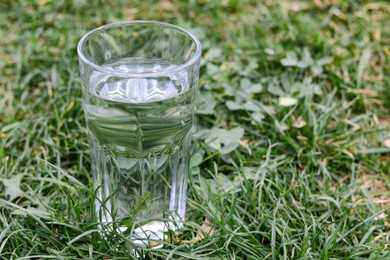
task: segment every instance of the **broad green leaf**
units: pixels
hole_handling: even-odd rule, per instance
[[[228,109],[232,111],[239,110],[241,109],[241,105],[233,101],[230,101],[230,100],[226,102],[226,107],[227,105]]]
[[[303,69],[309,67],[310,65],[310,64],[304,61],[300,61],[296,63],[296,67]]]
[[[311,68],[311,70],[313,73],[313,74],[317,75],[321,75],[323,73],[323,69],[322,66],[313,65]]]
[[[221,148],[221,141],[216,137],[212,139],[210,138],[211,139],[206,139],[205,141],[208,146],[216,150],[220,150]]]
[[[238,141],[244,134],[244,129],[241,127],[236,127],[232,129],[231,129],[228,134],[229,137],[231,141]]]
[[[204,140],[207,145],[211,148],[216,150],[220,150],[221,154],[225,154],[229,153],[238,147],[240,139],[244,134],[244,129],[240,127],[237,127],[230,130],[228,130],[217,128],[210,129],[209,133],[208,133],[207,137],[203,135]]]
[[[236,183],[231,180],[224,174],[220,174],[217,176],[217,180],[219,188],[223,190],[225,192],[233,192],[231,191],[238,192],[240,189],[240,184],[238,183]]]
[[[268,84],[267,91],[270,93],[277,96],[282,96],[286,95],[282,89],[279,85],[279,83],[276,83],[272,82],[269,86]]]
[[[322,58],[318,60],[317,60],[316,64],[319,66],[321,66],[331,63],[333,59],[330,57],[324,57]]]
[[[302,68],[308,67],[314,64],[313,58],[312,57],[310,53],[308,48],[305,47],[303,51],[302,59],[300,63],[302,63],[301,66],[297,66]],[[304,67],[301,67],[302,66]]]
[[[203,28],[199,27],[194,27],[196,28],[190,28],[189,31],[193,34],[199,39],[201,40],[205,38],[206,37],[206,33]]]
[[[199,100],[197,106],[197,114],[206,114],[210,115],[214,113],[214,109],[217,103],[214,98],[212,94],[208,92],[205,93],[201,95],[200,94]]]
[[[295,66],[297,65],[297,61],[293,59],[289,58],[285,58],[281,60],[281,64],[284,66],[288,67],[291,66]]]
[[[322,95],[323,93],[321,89],[320,85],[316,84],[311,84],[312,90],[313,88],[313,93],[317,95]]]
[[[269,48],[265,48],[264,51],[266,54],[271,55],[275,55],[275,51],[273,49]]]
[[[294,82],[291,87],[290,90],[290,94],[297,97],[303,97],[307,91],[307,89],[305,85],[301,82]]]
[[[249,64],[245,65],[242,70],[238,71],[241,76],[243,76],[247,77],[253,75],[253,71],[258,68],[258,60],[254,59],[247,59],[249,60]]]
[[[204,55],[205,59],[209,61],[214,61],[212,60],[217,59],[221,58],[222,52],[223,51],[219,48],[212,48]]]
[[[243,173],[248,180],[255,180],[256,178],[256,169],[253,167],[243,167]]]
[[[258,84],[252,84],[246,88],[242,90],[247,94],[254,94],[261,93],[263,91],[263,87],[261,83],[256,83]]]
[[[223,88],[225,96],[226,95],[231,96],[235,96],[237,90],[236,89],[234,86],[227,82],[222,82],[221,85],[222,89]]]
[[[262,112],[263,112],[269,115],[274,115],[276,112],[276,110],[274,106],[267,106],[260,102],[258,103],[261,108]]]
[[[191,156],[190,162],[190,166],[191,168],[200,165],[203,159],[204,152],[202,151],[204,150],[199,150],[203,152],[197,152]]]
[[[208,63],[207,66],[207,73],[211,75],[215,74],[215,73],[219,72],[219,66],[217,66],[211,63]]]
[[[14,175],[10,177],[12,178],[6,178],[0,177],[0,181],[3,183],[5,190],[5,195],[10,197],[9,198],[8,200],[11,201],[18,197],[26,197],[26,193],[22,190],[20,186],[21,184],[21,179],[26,175],[22,174],[17,174],[19,175]]]
[[[44,208],[39,209],[34,207],[28,207],[24,210],[26,211],[19,210],[21,209],[17,209],[11,213],[14,215],[20,215],[25,216],[29,215],[26,213],[29,212],[40,218],[46,219],[50,219],[50,215]]]
[[[233,142],[235,141],[227,143],[227,144],[220,150],[221,154],[227,154],[233,151],[239,146],[238,142]]]
[[[250,87],[252,83],[251,82],[248,78],[243,78],[242,80],[241,78],[240,85],[240,89],[246,90],[245,89]]]
[[[133,195],[136,200],[137,204],[133,207],[133,209],[132,213],[135,214],[143,210],[149,210],[148,205],[153,201],[153,197],[151,193],[149,192],[144,192],[144,194],[139,196],[137,195]]]
[[[254,112],[258,112],[262,109],[259,106],[250,100],[247,100],[243,105],[243,109]]]
[[[262,113],[256,112],[251,114],[252,119],[259,123],[261,123],[265,117]]]
[[[194,136],[193,134],[194,138],[199,139],[204,139],[210,135],[211,130],[209,129],[202,129],[195,131]]]
[[[200,167],[193,167],[190,169],[190,173],[194,176],[200,174]]]

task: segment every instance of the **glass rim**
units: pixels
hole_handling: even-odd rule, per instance
[[[130,20],[124,21],[116,22],[104,25],[91,30],[84,34],[80,40],[77,47],[77,51],[79,59],[89,66],[96,70],[100,72],[106,73],[114,76],[125,77],[148,77],[165,76],[169,74],[174,74],[179,72],[191,66],[200,59],[201,54],[202,50],[201,44],[198,38],[188,31],[178,26],[169,23],[157,21],[149,20]],[[196,45],[196,51],[188,60],[181,64],[173,68],[156,72],[142,72],[138,73],[120,72],[108,69],[96,64],[85,57],[82,48],[86,40],[92,35],[100,31],[104,31],[108,29],[114,27],[118,27],[131,26],[133,25],[152,25],[174,30],[182,33],[189,37]]]

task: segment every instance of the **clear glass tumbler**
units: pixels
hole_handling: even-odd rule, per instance
[[[185,214],[190,153],[191,134],[194,118],[195,100],[199,75],[199,67],[201,52],[201,45],[198,39],[188,31],[170,24],[152,21],[126,21],[106,25],[95,29],[83,36],[78,45],[78,52],[83,93],[84,108],[90,146],[92,173],[97,193],[95,205],[98,219],[101,223],[118,227],[121,233],[133,227],[133,238],[163,239],[164,232],[180,228]],[[139,225],[134,229],[134,222]]]

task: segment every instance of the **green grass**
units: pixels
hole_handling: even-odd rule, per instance
[[[88,259],[121,259],[136,258],[157,259],[383,259],[390,257],[390,150],[388,144],[390,137],[390,58],[390,4],[385,1],[239,1],[235,0],[169,1],[125,1],[114,3],[96,0],[72,1],[20,1],[0,1],[0,186],[0,255],[2,259]],[[81,101],[76,45],[81,36],[90,29],[110,22],[128,19],[151,19],[169,22],[191,30],[201,39],[204,49],[201,71],[198,116],[193,148],[193,166],[190,181],[187,221],[183,230],[161,249],[134,249],[121,234],[113,234],[101,239],[92,207],[94,194],[90,174],[89,153]],[[207,138],[215,130],[225,134],[239,147],[230,152],[223,149],[223,139],[211,141]],[[213,231],[197,242],[192,241],[205,221],[211,221]]]

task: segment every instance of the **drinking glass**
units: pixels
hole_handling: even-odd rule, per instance
[[[180,228],[185,215],[191,139],[191,131],[194,121],[195,100],[199,75],[199,67],[201,52],[201,45],[198,39],[189,32],[177,26],[166,23],[153,21],[125,21],[102,26],[87,33],[81,38],[77,48],[78,53],[83,94],[84,109],[90,147],[91,169],[97,194],[95,204],[98,221],[103,225],[108,224],[124,233],[132,227],[132,239],[141,245],[151,245],[143,240],[163,239],[166,231]]]

